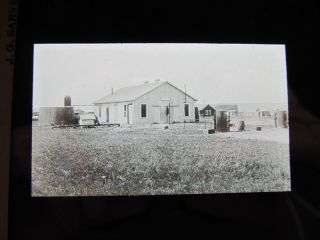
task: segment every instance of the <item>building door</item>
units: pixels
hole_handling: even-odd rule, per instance
[[[160,123],[168,123],[169,107],[167,106],[161,106],[160,109]]]
[[[198,107],[195,107],[195,122],[199,122],[199,116]]]
[[[133,109],[132,105],[133,106],[132,104],[128,104],[127,107],[127,119],[129,124],[133,124]]]
[[[107,107],[106,110],[106,122],[109,122],[109,107]]]

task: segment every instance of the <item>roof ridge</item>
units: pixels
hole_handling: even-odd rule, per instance
[[[166,81],[159,81],[157,82],[152,82],[139,84],[133,85],[122,87],[115,91],[117,91],[125,88],[129,88],[143,86],[148,84],[161,83],[168,82]]]
[[[127,101],[130,101],[136,99],[141,96],[148,92],[149,92],[158,87],[167,82],[168,81],[155,81],[153,82],[145,83],[137,85],[133,85],[120,88],[117,90],[112,93],[114,94],[109,94],[93,102],[94,103],[103,103],[104,99],[108,98],[106,97],[111,97],[111,96],[119,94],[119,91],[121,91],[132,88],[137,88],[145,86],[150,86],[151,84],[155,84],[155,86],[150,89],[148,89],[144,92],[140,94],[137,96],[131,97],[133,98]],[[117,100],[119,101],[114,101],[117,102],[122,102],[125,100]]]

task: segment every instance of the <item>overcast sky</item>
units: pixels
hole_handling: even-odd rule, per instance
[[[285,49],[284,45],[213,44],[212,44],[36,44],[34,48],[34,74],[33,107],[50,106],[63,106],[63,99],[65,95],[70,95],[72,99],[72,104],[90,104],[95,100],[111,93],[111,87],[115,91],[122,87],[140,84],[147,80],[152,81],[156,79],[170,82],[183,90],[186,83],[187,93],[198,99],[198,103],[227,103],[268,102],[287,103],[287,91]]]

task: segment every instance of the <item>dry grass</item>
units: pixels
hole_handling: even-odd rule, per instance
[[[85,196],[108,195],[173,194],[208,193],[272,191],[286,191],[290,190],[289,157],[289,145],[284,143],[247,139],[239,139],[207,134],[203,130],[195,129],[174,129],[164,130],[160,129],[112,128],[80,129],[63,129],[33,128],[32,168],[32,196]]]

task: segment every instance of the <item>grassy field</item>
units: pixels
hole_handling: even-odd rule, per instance
[[[73,129],[54,129],[38,127],[33,127],[32,165],[32,196],[81,196],[114,195],[176,194],[237,192],[268,191],[285,191],[290,190],[289,155],[289,147],[287,143],[277,141],[234,137],[226,134],[208,134],[204,129],[173,127],[166,131],[161,128],[117,128]]]

